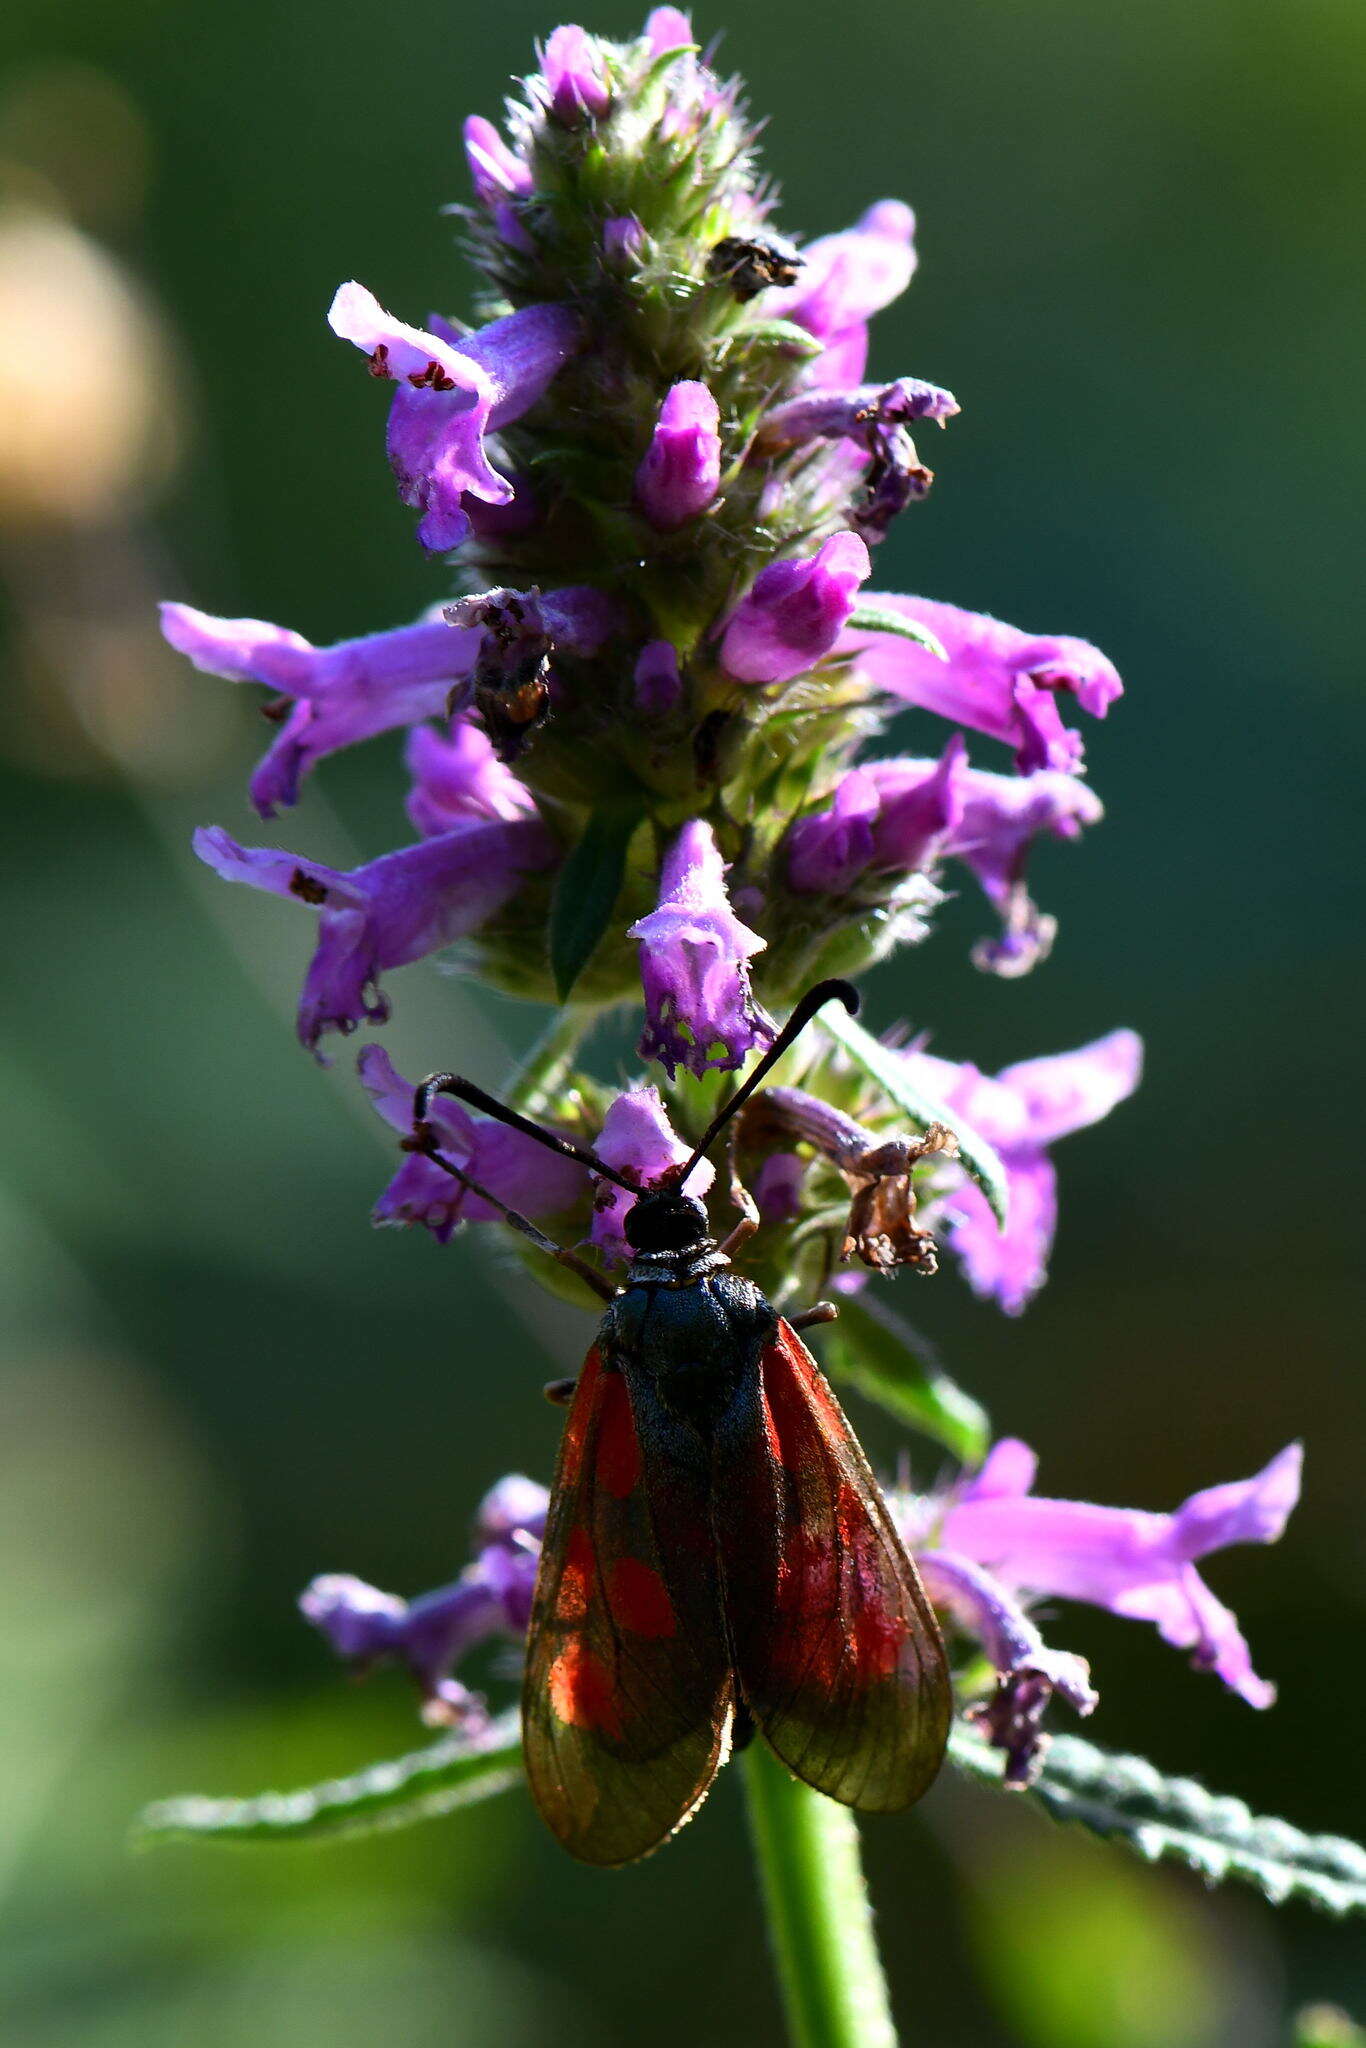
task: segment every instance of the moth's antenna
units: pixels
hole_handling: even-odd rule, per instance
[[[450,1073],[438,1073],[428,1077],[416,1088],[414,1096],[414,1126],[426,1125],[431,1099],[442,1094],[457,1098],[563,1156],[572,1158],[636,1196],[640,1190],[589,1149],[557,1133],[547,1130],[498,1101],[465,1077]]]
[[[827,979],[817,984],[799,1001],[783,1029],[750,1075],[727,1101],[708,1127],[702,1139],[678,1178],[678,1186],[682,1188],[695,1167],[727,1124],[753,1093],[820,1009],[831,999],[840,1001],[851,1015],[857,1016],[861,999],[853,984],[841,979]]]

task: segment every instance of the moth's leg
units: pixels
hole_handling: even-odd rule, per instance
[[[822,1300],[814,1304],[808,1309],[789,1318],[792,1329],[799,1331],[813,1326],[832,1322],[838,1318],[840,1311],[838,1305],[828,1300]]]

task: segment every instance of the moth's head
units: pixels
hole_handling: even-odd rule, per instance
[[[625,1237],[632,1248],[643,1253],[687,1251],[709,1236],[708,1216],[701,1201],[671,1188],[643,1193],[626,1215],[624,1226]]]

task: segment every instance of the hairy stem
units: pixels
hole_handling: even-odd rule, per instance
[[[897,2042],[861,1864],[857,1827],[853,1814],[794,1779],[758,1739],[741,1756],[753,1845],[792,2048],[895,2048]]]

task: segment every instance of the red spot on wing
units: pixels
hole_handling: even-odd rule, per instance
[[[634,1491],[641,1478],[643,1460],[624,1380],[618,1372],[606,1376],[602,1391],[599,1432],[596,1453],[596,1478],[603,1489],[617,1499],[624,1499]]]
[[[581,1643],[572,1640],[554,1659],[548,1675],[548,1687],[552,1708],[562,1723],[620,1739],[622,1732],[621,1718],[611,1675],[602,1660]]]
[[[641,1637],[654,1638],[671,1636],[677,1633],[678,1622],[668,1591],[659,1573],[641,1560],[625,1557],[616,1560],[609,1566],[607,1576],[607,1599],[613,1618],[621,1627]]]
[[[580,1526],[571,1531],[566,1543],[563,1565],[555,1605],[556,1619],[563,1623],[577,1623],[582,1621],[587,1611],[590,1590],[595,1568],[595,1554],[591,1538],[587,1530]]]
[[[566,1485],[573,1483],[578,1477],[585,1440],[596,1405],[595,1392],[602,1371],[599,1353],[593,1347],[586,1355],[566,1421],[562,1452],[564,1464],[563,1479]]]

